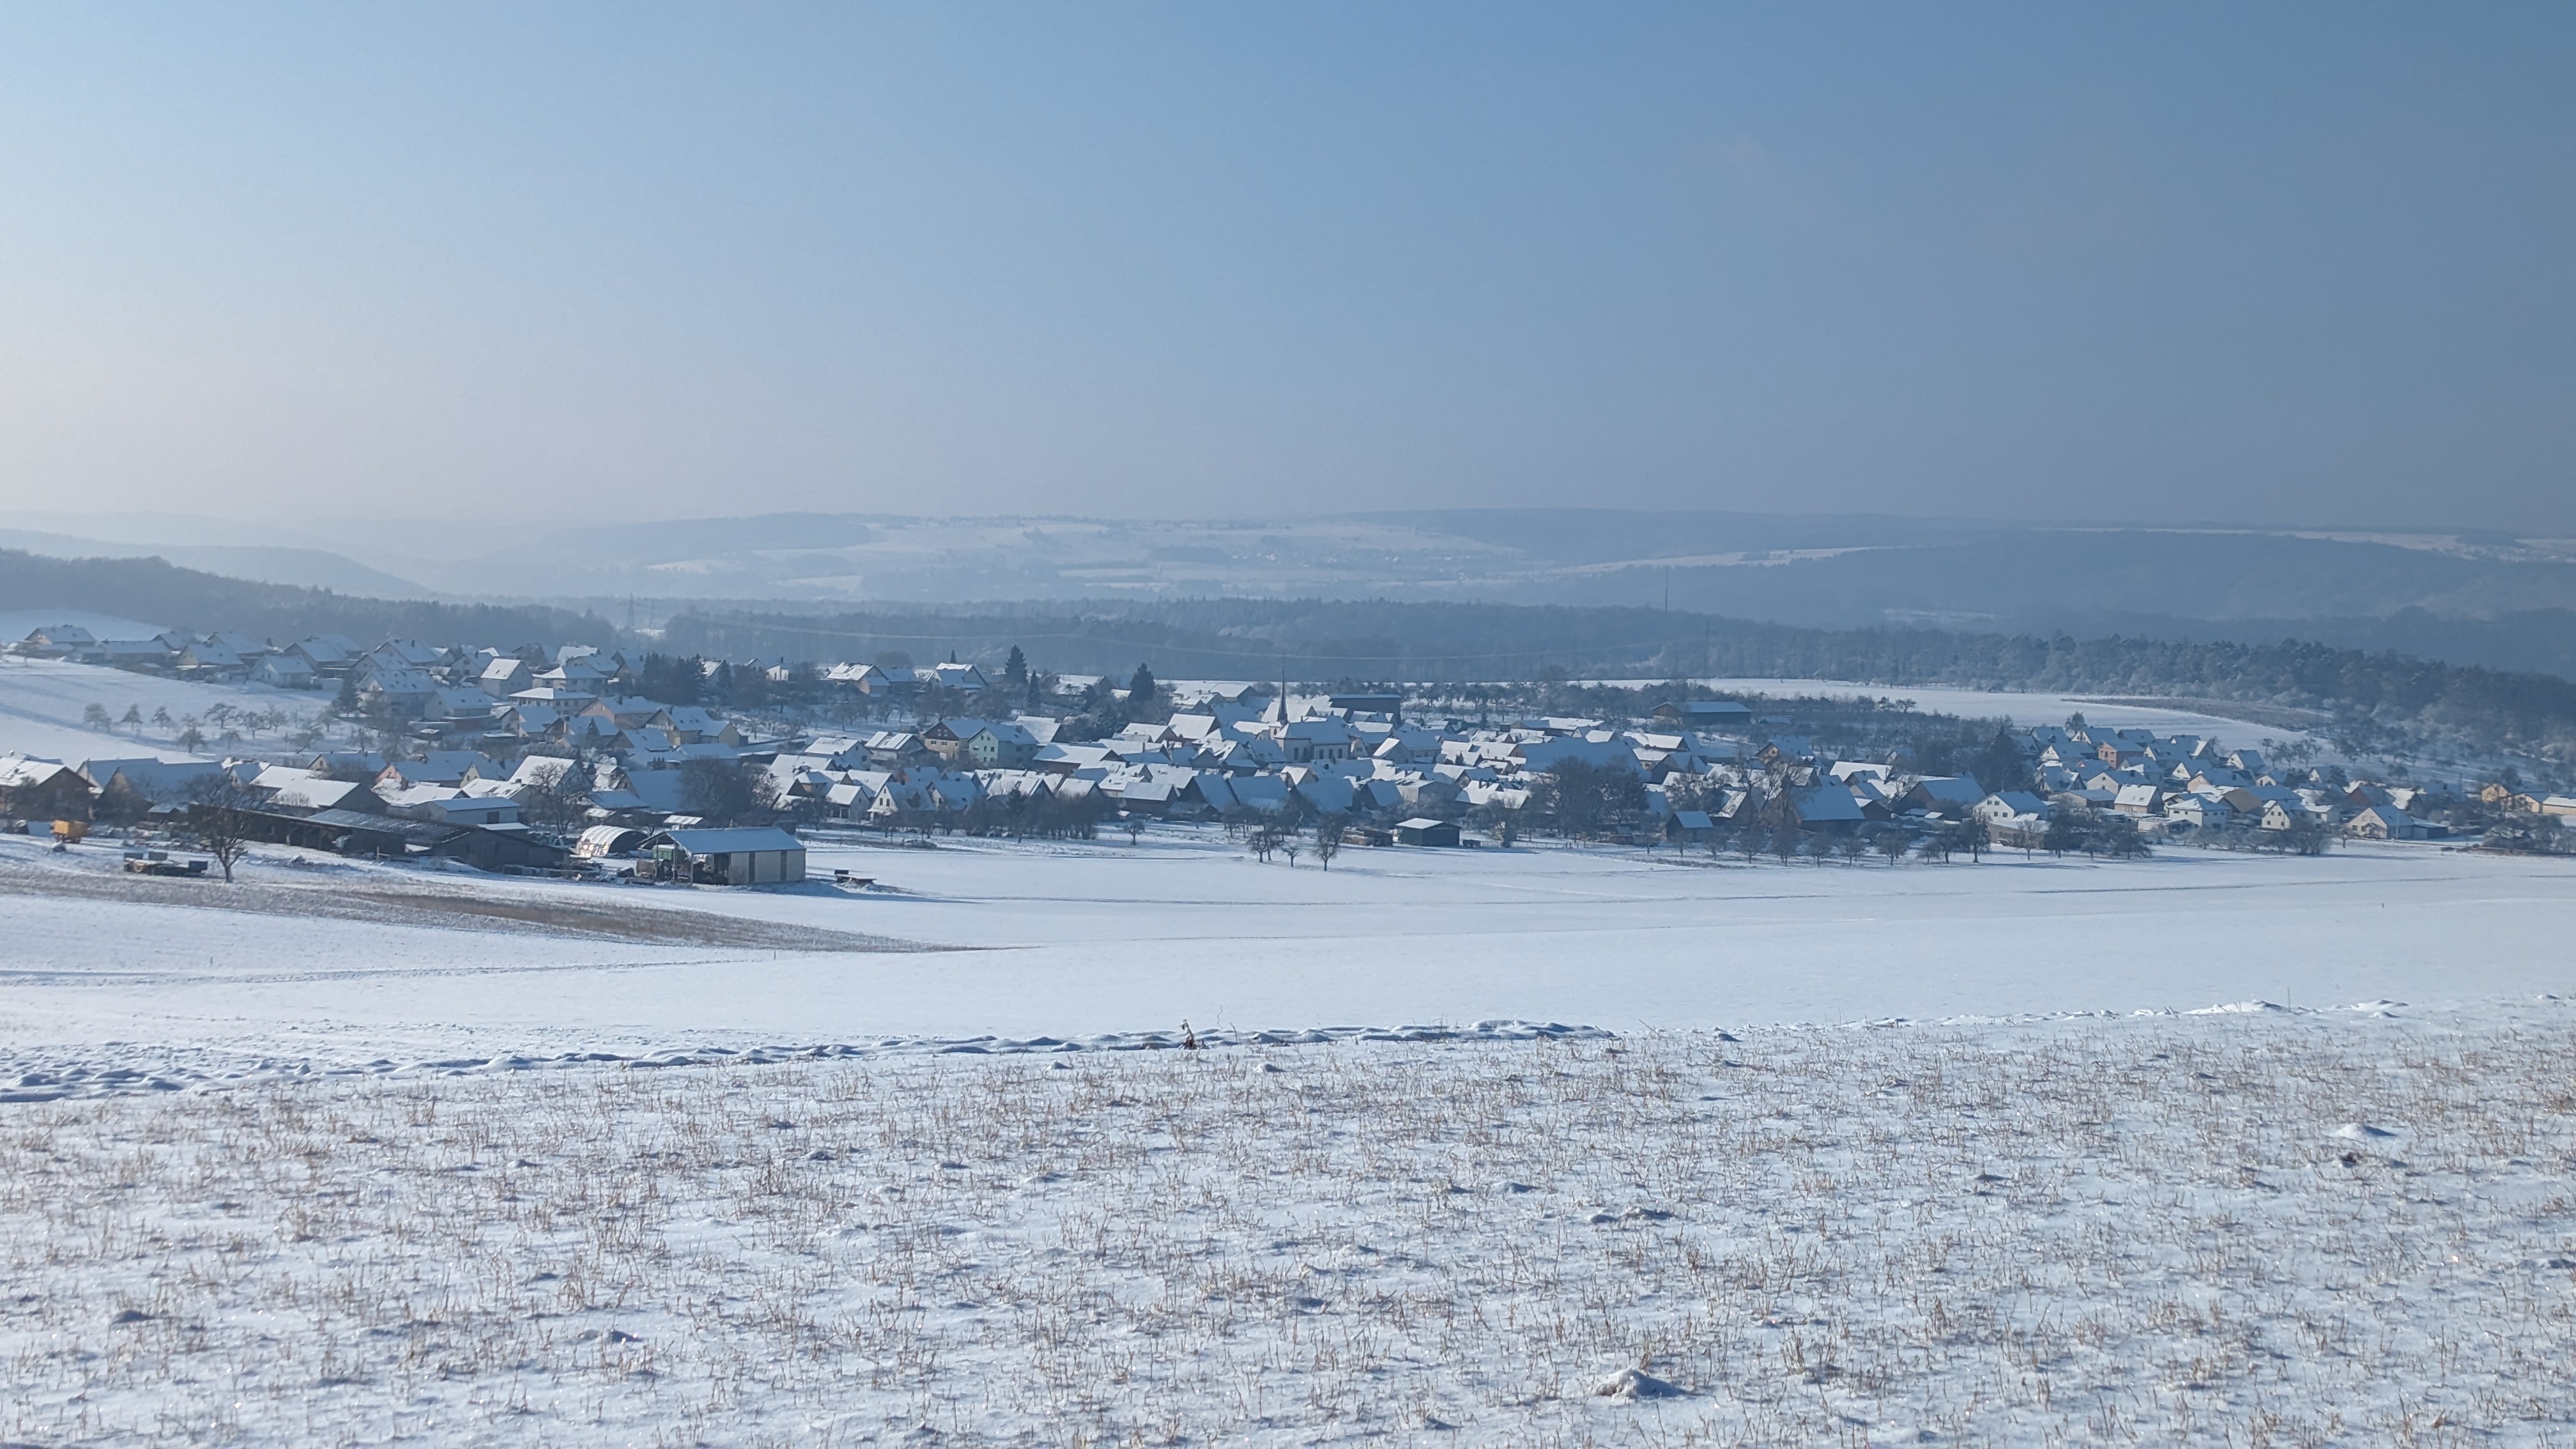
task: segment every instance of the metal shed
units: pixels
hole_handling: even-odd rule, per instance
[[[685,879],[707,884],[738,885],[797,883],[805,879],[805,847],[794,835],[777,827],[742,827],[734,828],[688,828],[664,831],[644,842],[654,856],[685,868]]]

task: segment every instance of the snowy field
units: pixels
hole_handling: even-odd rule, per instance
[[[0,610],[0,644],[16,644],[38,629],[67,625],[86,629],[96,638],[110,640],[137,640],[155,637],[168,627],[114,615],[75,609],[37,609],[33,610]]]
[[[1252,862],[1215,831],[1075,845],[811,843],[815,883],[763,891],[572,884],[258,854],[235,885],[125,877],[114,847],[0,839],[0,1442],[416,1439],[455,1442],[2391,1443],[2576,1440],[2562,1381],[2576,1327],[2576,863],[2390,844],[2295,860],[2169,849],[2148,860],[1789,866],[1617,849],[1349,850],[1329,870]]]
[[[2576,1010],[2557,1000],[2482,1011],[2253,1012],[2004,1026],[1910,1025],[1438,1046],[1402,1044],[862,1060],[655,1071],[314,1080],[223,1092],[27,1104],[0,1116],[1,1436],[25,1442],[854,1443],[2539,1443],[2576,1437],[2564,1373],[2576,1346]]]
[[[0,905],[8,914],[0,1066],[41,1050],[55,1066],[120,1041],[233,1057],[345,1061],[847,1044],[895,1038],[1082,1037],[1195,1029],[1237,1032],[1527,1021],[1623,1031],[2093,1011],[2177,1011],[2256,999],[2299,1008],[2381,999],[2464,1004],[2576,991],[2576,862],[2392,844],[2297,860],[2172,849],[2135,864],[1992,855],[1985,864],[1777,866],[1615,849],[1347,850],[1330,871],[1253,862],[1215,832],[1071,846],[947,842],[931,851],[813,841],[809,869],[876,877],[881,888],[741,891],[565,884],[255,856],[242,875],[260,894],[228,898],[219,880],[124,887],[112,842],[55,857],[33,838],[0,838]],[[428,878],[540,922],[553,912],[667,908],[951,949],[859,952],[728,947],[687,931],[644,942],[548,934],[514,920],[347,910],[345,895]],[[59,872],[110,884],[70,895]]]
[[[2165,708],[2082,696],[2016,691],[1990,691],[1932,686],[1894,686],[1841,680],[1727,677],[1693,681],[1720,692],[1777,698],[1910,699],[1919,711],[1971,719],[2006,719],[2019,726],[2054,725],[2079,712],[2092,724],[2113,728],[2149,728],[2160,734],[2195,734],[2250,745],[2265,736],[2305,740],[2305,732],[2178,708]],[[1604,681],[1628,687],[1651,687],[1661,681]]]
[[[90,665],[0,656],[0,754],[15,753],[78,764],[91,758],[196,758],[176,748],[174,731],[151,725],[94,730],[82,724],[86,706],[96,703],[118,718],[133,706],[147,721],[159,710],[173,717],[200,716],[218,704],[251,711],[282,709],[301,721],[330,703],[329,694],[247,685],[227,685],[175,679]],[[245,751],[277,747],[275,734],[249,743]]]

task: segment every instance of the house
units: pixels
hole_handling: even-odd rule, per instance
[[[183,676],[194,678],[231,678],[245,676],[250,668],[241,655],[222,645],[209,640],[188,643],[177,652],[175,666]]]
[[[522,691],[534,687],[534,673],[527,661],[511,656],[500,656],[490,660],[476,678],[476,686],[494,700],[505,700]]]
[[[920,692],[923,683],[919,673],[909,666],[864,665],[838,667],[827,674],[827,678],[846,685],[871,698],[897,700],[911,698]]]
[[[378,774],[379,783],[392,786],[433,785],[460,786],[478,773],[488,776],[500,773],[495,763],[477,752],[460,750],[429,751],[422,760],[397,760],[385,766]]]
[[[33,630],[17,647],[17,652],[34,657],[64,658],[95,648],[98,642],[95,636],[87,629],[74,625],[59,625]]]
[[[1321,774],[1311,774],[1293,787],[1294,792],[1318,815],[1351,815],[1359,803],[1358,793],[1349,779]]]
[[[588,656],[576,656],[535,675],[535,687],[548,688],[594,696],[611,681],[612,676],[588,663]]]
[[[1287,782],[1277,775],[1248,775],[1230,778],[1225,781],[1225,791],[1230,797],[1232,805],[1259,814],[1274,814],[1284,809],[1290,792]],[[1209,777],[1203,775],[1199,778],[1202,786]]]
[[[2113,802],[2113,809],[2122,813],[2140,817],[2159,816],[2164,813],[2166,793],[2160,786],[2146,783],[2134,783],[2120,786]]]
[[[737,726],[730,720],[719,719],[702,706],[670,706],[665,712],[667,728],[678,737],[678,743],[685,745],[712,743],[735,745],[742,743],[743,737]]]
[[[374,751],[339,751],[318,753],[304,767],[313,773],[343,779],[372,782],[386,770],[387,762],[382,754]]]
[[[81,772],[58,761],[10,756],[0,758],[0,815],[24,819],[88,820],[97,790]]]
[[[447,652],[416,640],[389,639],[368,655],[382,664],[428,671],[444,668],[450,662]]]
[[[2381,804],[2370,806],[2358,812],[2345,826],[2346,833],[2356,838],[2378,840],[2408,840],[2421,838],[2423,831],[2421,824],[2393,806]]]
[[[963,753],[965,741],[988,727],[988,722],[980,719],[960,718],[935,722],[920,732],[920,744],[943,762],[956,764]]]
[[[2171,797],[2166,804],[2165,815],[2168,820],[2184,822],[2197,828],[2211,830],[2222,829],[2234,823],[2239,817],[2239,812],[2222,800],[2199,794],[2183,794]]]
[[[1512,753],[1523,771],[1530,773],[1546,773],[1567,762],[1637,772],[1641,768],[1631,742],[1616,738],[1593,740],[1587,735],[1550,738],[1519,743]]]
[[[1674,811],[1665,826],[1666,838],[1688,843],[1705,842],[1714,830],[1714,823],[1708,812],[1692,809],[1679,809]]]
[[[1022,769],[1034,762],[1041,747],[1040,742],[1025,728],[1015,722],[988,722],[963,742],[962,754],[980,769]]]
[[[386,667],[375,669],[359,688],[359,698],[367,711],[405,720],[422,719],[438,701],[439,685],[431,675],[419,669]]]
[[[159,672],[170,666],[175,653],[158,638],[143,640],[102,641],[93,652],[96,660],[111,667],[140,672]]]
[[[1801,825],[1808,828],[1837,831],[1849,831],[1860,825],[1865,818],[1861,805],[1848,787],[1834,783],[1793,789],[1788,792],[1792,810]]]
[[[2044,825],[2051,811],[2049,804],[2034,794],[2020,791],[1990,793],[1971,813],[1991,827],[2020,828],[2030,825]]]
[[[2311,799],[2291,791],[2267,792],[2257,816],[2260,828],[2269,831],[2283,831],[2306,826],[2331,826],[2335,812],[2331,802]]]
[[[982,694],[989,686],[987,680],[974,665],[951,661],[934,665],[926,673],[929,677],[925,683],[970,694]]]
[[[1909,808],[1917,808],[1945,818],[1959,818],[1967,815],[1986,799],[1988,792],[1970,775],[1921,779],[1903,798]]]
[[[497,706],[491,697],[474,687],[439,686],[424,713],[424,719],[443,722],[458,728],[487,727],[492,724]]]
[[[1394,828],[1395,840],[1401,845],[1424,847],[1458,847],[1462,841],[1458,824],[1425,817],[1416,817],[1399,823]]]
[[[879,791],[875,786],[858,779],[849,779],[829,786],[821,795],[826,817],[836,819],[865,820],[875,806]]]
[[[302,658],[317,675],[336,677],[350,670],[358,653],[355,643],[342,635],[315,635],[290,645],[283,652]]]
[[[250,678],[253,682],[281,688],[310,690],[319,687],[320,676],[305,656],[291,651],[267,654],[259,658],[250,668]]]
[[[689,880],[707,884],[738,885],[797,883],[805,878],[806,850],[794,835],[774,826],[723,829],[687,828],[665,831],[651,837],[644,843],[658,858],[681,866]]]

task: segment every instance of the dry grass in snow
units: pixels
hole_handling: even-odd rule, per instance
[[[305,1084],[11,1107],[0,1118],[0,1439],[522,1442],[1275,1442],[1764,1443],[1965,1441],[2352,1444],[2576,1438],[2564,1373],[2576,1356],[2576,1014],[2552,1005],[2434,1021],[2339,1013],[1689,1035],[1605,1041],[952,1058]]]

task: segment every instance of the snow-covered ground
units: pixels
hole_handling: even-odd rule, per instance
[[[2305,740],[2306,732],[2183,709],[2125,703],[2093,697],[2020,691],[1988,691],[1932,686],[1895,686],[1842,680],[1728,677],[1694,681],[1717,691],[1785,699],[1814,698],[1911,700],[1919,711],[1971,719],[2007,719],[2021,727],[2059,723],[2079,712],[2092,724],[2115,728],[2149,728],[2160,734],[2196,734],[2248,745],[2265,736]],[[1627,687],[1652,686],[1659,680],[1602,681]]]
[[[2483,855],[2424,845],[2352,846],[2313,860],[2171,850],[2134,864],[1997,855],[1980,865],[1754,865],[1623,849],[1347,850],[1330,870],[1253,862],[1215,833],[1174,829],[1145,841],[1053,846],[947,842],[934,851],[812,841],[809,870],[875,876],[887,890],[726,891],[444,877],[459,887],[526,904],[667,905],[964,950],[866,955],[625,944],[500,934],[490,919],[447,930],[31,894],[0,896],[10,918],[0,1049],[122,1041],[355,1057],[834,1043],[898,1036],[1076,1036],[1200,1027],[1242,1031],[1520,1020],[1631,1030],[2084,1011],[2182,1010],[2255,998],[2300,1007],[2379,998],[2462,1003],[2576,990],[2576,861]],[[244,880],[327,892],[354,875],[418,878],[419,872],[347,865],[297,870],[275,853],[244,868]],[[112,842],[60,858],[24,838],[0,840],[0,886],[24,872],[115,864]],[[225,887],[210,880],[176,889],[220,907]]]
[[[68,625],[86,629],[96,638],[110,640],[140,640],[155,637],[167,627],[114,615],[75,609],[36,609],[32,610],[0,610],[0,645],[17,643],[38,629]]]
[[[587,885],[256,855],[237,886],[124,877],[113,846],[0,840],[0,1440],[874,1441],[1847,1443],[2564,1441],[2576,1433],[2559,1381],[2576,1340],[2576,863],[2394,844],[2289,860],[2169,849],[2148,860],[1777,866],[1616,849],[1348,850],[1330,869],[1255,863],[1211,831],[1072,845],[812,843],[807,887],[758,891]]]
[[[2403,1006],[2009,1025],[1914,1025],[1437,1046],[1398,1043],[299,1082],[231,1092],[24,1104],[0,1116],[0,1437],[33,1442],[890,1443],[2566,1443],[2576,1284],[2576,1008],[2551,1000],[2456,1014]]]
[[[199,716],[219,704],[250,711],[284,710],[301,721],[328,704],[329,696],[314,692],[180,680],[91,665],[0,656],[0,754],[17,753],[76,764],[91,758],[193,758],[175,746],[176,731],[147,723],[156,712],[165,710],[173,718]],[[138,728],[118,726],[100,732],[83,724],[85,708],[97,703],[116,719],[135,707],[147,722]],[[253,749],[276,744],[274,734],[246,744]]]

